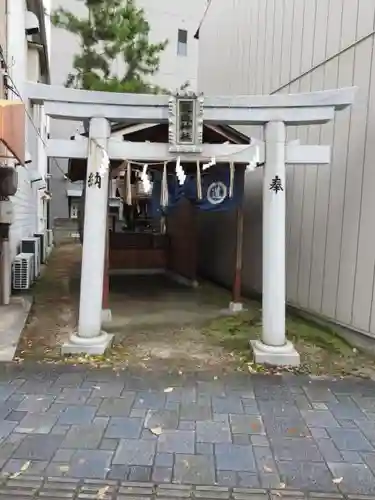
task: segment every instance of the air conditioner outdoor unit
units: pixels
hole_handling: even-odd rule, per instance
[[[34,233],[34,237],[35,237],[39,238],[40,242],[40,247],[41,253],[40,257],[41,263],[45,263],[47,258],[46,237],[44,233]]]
[[[40,239],[37,237],[30,237],[26,238],[22,238],[20,248],[21,253],[27,253],[34,254],[34,275],[36,279],[40,273],[41,262],[41,258]]]
[[[26,290],[30,288],[34,280],[35,271],[34,270],[34,260],[35,262],[34,254],[26,253],[19,253],[15,258],[12,264],[12,286],[14,290]]]

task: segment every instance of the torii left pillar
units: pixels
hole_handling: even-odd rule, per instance
[[[89,135],[89,149],[87,165],[84,228],[84,234],[82,255],[81,278],[78,332],[71,335],[69,342],[62,346],[62,354],[74,354],[83,353],[93,355],[103,354],[110,345],[113,337],[102,330],[102,309],[104,270],[106,253],[107,212],[109,171],[99,172],[103,156],[101,149],[108,150],[108,142],[110,135],[110,124],[106,118],[92,118],[90,122]]]

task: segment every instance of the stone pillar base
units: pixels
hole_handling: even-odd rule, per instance
[[[102,320],[102,324],[106,323],[110,323],[112,320],[112,316],[111,309],[102,309],[101,320]]]
[[[242,312],[244,309],[243,304],[239,302],[235,302],[231,301],[229,304],[229,310],[231,313],[235,313]]]
[[[80,337],[75,334],[71,335],[68,342],[64,343],[61,348],[61,353],[64,355],[71,354],[75,355],[76,354],[101,355],[112,345],[113,335],[107,333],[103,331],[101,331],[100,335],[95,337],[89,338]]]
[[[273,366],[289,366],[298,367],[300,364],[300,357],[298,353],[291,342],[287,341],[285,345],[281,346],[269,346],[258,340],[251,340],[250,344],[254,354],[255,362],[259,364],[267,364]]]

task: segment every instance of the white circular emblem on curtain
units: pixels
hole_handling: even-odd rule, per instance
[[[208,202],[214,205],[215,205],[219,204],[223,202],[227,196],[227,187],[224,183],[219,181],[220,182],[214,182],[210,184],[207,190],[207,198]]]

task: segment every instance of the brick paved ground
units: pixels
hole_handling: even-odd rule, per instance
[[[0,371],[0,463],[3,484],[0,488],[0,498],[11,496],[5,485],[29,497],[25,491],[40,491],[40,498],[100,498],[98,491],[110,495],[120,488],[123,496],[117,498],[128,498],[129,486],[125,481],[147,483],[131,494],[143,492],[145,498],[159,491],[158,498],[168,496],[161,485],[157,491],[151,484],[187,485],[169,496],[173,498],[190,495],[190,485],[194,485],[196,497],[245,499],[251,490],[238,490],[234,488],[280,489],[278,496],[287,490],[331,493],[329,498],[336,498],[334,493],[375,495],[375,383],[370,381],[340,380],[312,380],[308,377],[281,377],[237,375],[215,380],[210,376],[185,377],[148,374],[134,374],[84,370],[67,367],[23,368],[3,367]],[[251,497],[263,500],[265,493],[253,491]],[[221,487],[214,492],[200,486]]]

